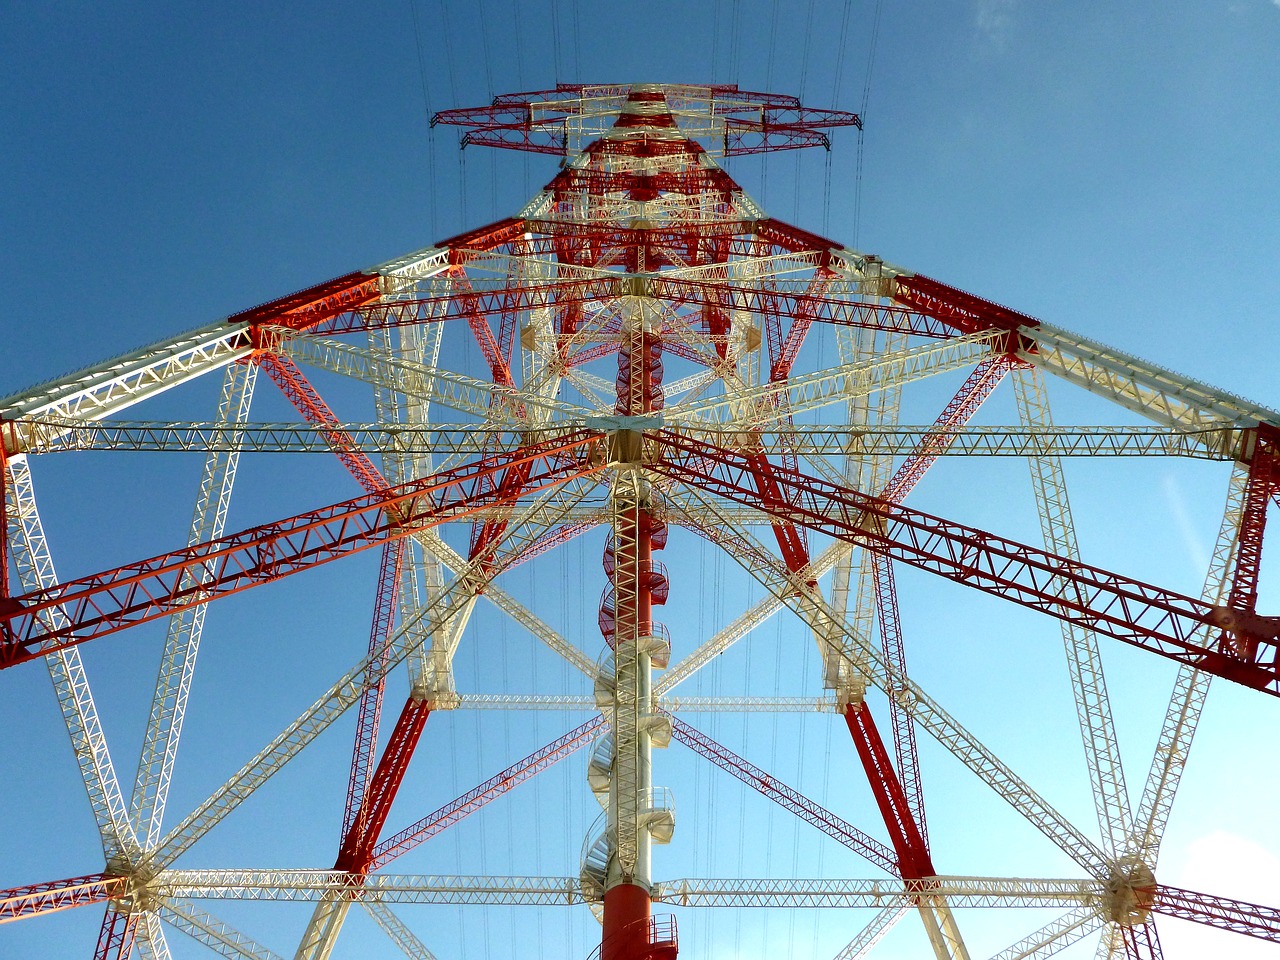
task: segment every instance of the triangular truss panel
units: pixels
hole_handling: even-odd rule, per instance
[[[50,674],[100,840],[75,876],[15,885],[0,898],[0,923],[86,905],[102,919],[95,957],[164,957],[190,938],[227,957],[277,957],[257,936],[306,958],[352,955],[375,930],[412,958],[449,954],[403,904],[530,906],[570,912],[572,927],[543,926],[522,952],[622,960],[699,955],[730,937],[753,956],[770,918],[809,908],[837,919],[813,922],[815,955],[968,957],[1159,956],[1158,914],[1280,941],[1280,910],[1161,883],[1159,849],[1210,682],[1216,677],[1260,700],[1280,694],[1279,619],[1257,609],[1264,528],[1279,480],[1280,414],[766,215],[716,159],[829,144],[827,132],[859,117],[729,85],[572,84],[439,114],[434,122],[462,127],[462,144],[549,153],[561,161],[550,183],[514,215],[0,401],[5,479],[0,661],[22,697]],[[1202,591],[1166,589],[1091,556],[1078,541],[1065,478],[1075,457],[1210,460],[1231,476]],[[94,463],[95,451],[118,451],[116,487],[135,485],[153,513],[97,509],[110,566],[54,565],[75,529],[36,505],[67,500],[59,463]],[[1138,658],[1167,689],[1150,773],[1133,746],[1120,758],[1126,706],[1109,693],[1103,666]],[[154,685],[136,771],[111,750],[94,697],[131,662]],[[329,810],[331,834],[292,865],[253,861],[254,831],[285,841]],[[1104,400],[1110,423],[1055,423],[1048,380]],[[206,840],[242,804],[274,821],[234,820],[246,860],[211,863]],[[294,903],[270,930],[240,933],[227,918],[255,917],[236,900]],[[200,763],[219,748],[209,732],[232,720],[238,760]],[[223,706],[195,666],[230,684],[237,662],[254,665]],[[179,751],[190,708],[204,752]],[[189,529],[166,513],[195,489]],[[506,827],[483,830],[489,803]],[[195,395],[210,408],[184,419]]]

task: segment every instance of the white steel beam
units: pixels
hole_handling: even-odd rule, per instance
[[[1020,327],[1017,331],[1027,345],[1019,348],[1019,356],[1030,363],[1157,422],[1184,427],[1211,427],[1234,423],[1248,426],[1260,422],[1280,427],[1280,413],[1107,346],[1047,324]]]
[[[332,453],[328,436],[340,432],[362,451],[391,456],[428,453],[446,456],[478,454],[519,444],[521,429],[495,424],[462,426],[445,424],[349,423],[320,427],[294,422],[264,422],[230,426],[211,421],[81,420],[43,416],[0,423],[0,434],[7,452],[36,454],[91,450],[175,452],[237,451],[260,453]],[[1034,432],[1021,426],[965,426],[948,430],[949,446],[930,455],[1000,457],[1052,456],[1067,457],[1176,457],[1220,461],[1243,457],[1249,437],[1244,427],[1186,428],[1166,426],[1051,426]],[[933,429],[932,425],[795,426],[784,431],[764,430],[752,438],[762,453],[777,454],[785,447],[803,457],[828,458],[855,452],[861,456],[900,456],[912,453]],[[682,425],[671,428],[682,436],[724,447],[741,442],[741,431]],[[545,429],[568,432],[585,426],[586,417],[556,420]]]
[[[140,348],[122,356],[31,388],[0,400],[0,418],[9,419],[43,415],[81,419],[96,419],[125,409],[140,401],[248,355],[251,350],[247,325],[219,322],[176,338]]]
[[[166,899],[160,902],[157,909],[161,919],[222,956],[236,960],[283,960],[277,954],[236,930],[189,901]]]
[[[843,948],[836,955],[832,960],[863,960],[911,908],[910,902],[904,899],[901,903],[884,905],[857,935]]]
[[[1207,697],[1213,676],[1182,665],[1178,673],[1133,825],[1131,853],[1152,867],[1157,861],[1163,834]],[[1248,467],[1236,463],[1229,481],[1226,505],[1201,597],[1214,604],[1223,604],[1232,586],[1248,480]]]
[[[362,901],[362,905],[368,913],[399,948],[409,960],[438,960],[435,956],[422,942],[395,914],[390,908],[380,901]]]
[[[1061,631],[1099,827],[1107,852],[1114,858],[1124,851],[1131,821],[1129,799],[1096,634],[1082,626],[1062,620]],[[1031,477],[1045,548],[1055,555],[1078,561],[1079,551],[1062,464],[1056,456],[1029,457]],[[1052,417],[1040,369],[1021,367],[1013,371],[1016,402],[1023,424],[1031,430],[1052,427]]]
[[[78,647],[73,646],[45,656],[45,661],[66,726],[108,862],[121,857],[131,859],[140,849],[110,754]],[[5,498],[10,552],[20,582],[26,591],[50,588],[59,582],[37,508],[28,458],[20,456],[7,459]],[[62,608],[53,608],[45,615],[52,630],[64,627],[68,621]]]
[[[1094,906],[1082,906],[1065,913],[994,956],[992,960],[1036,960],[1049,957],[1101,928],[1105,921]]]
[[[130,816],[145,850],[158,841],[208,604],[187,608],[171,616],[130,804]],[[205,463],[188,538],[188,545],[214,540],[223,534],[239,457],[238,452],[210,453]],[[227,367],[218,410],[218,423],[227,426],[241,424],[247,419],[257,371],[254,364],[232,364]],[[210,569],[184,574],[179,589],[188,591],[213,577]]]

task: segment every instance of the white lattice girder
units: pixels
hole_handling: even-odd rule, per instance
[[[920,896],[944,896],[957,907],[1005,907],[1101,905],[1108,896],[1104,885],[1092,880],[965,877],[933,877],[920,880],[868,879],[679,879],[654,882],[652,900],[677,906],[704,907],[882,907]],[[340,892],[355,899],[392,903],[543,905],[572,905],[587,902],[578,878],[410,875],[379,874],[364,878],[362,884],[352,888],[350,876],[342,871],[287,870],[189,870],[169,869],[156,876],[151,885],[157,894],[166,898],[317,901]]]
[[[124,410],[136,403],[248,355],[251,350],[248,324],[219,322],[173,339],[138,349],[122,356],[40,385],[0,400],[0,418],[7,419],[44,415],[82,419],[95,419]]]
[[[1224,423],[1251,426],[1260,422],[1280,427],[1280,413],[1219,389],[1168,370],[1147,361],[1048,324],[1020,327],[1017,334],[1030,344],[1019,348],[1018,355],[1030,363],[1157,422],[1184,427],[1215,427]]]

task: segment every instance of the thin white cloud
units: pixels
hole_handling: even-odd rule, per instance
[[[998,40],[1003,39],[1011,27],[1013,16],[1018,0],[978,0],[976,15],[977,26],[981,32],[991,39]],[[1280,4],[1280,0],[1272,1]]]
[[[1163,493],[1177,524],[1190,563],[1197,572],[1206,570],[1210,561],[1209,551],[1190,515],[1187,499],[1175,477],[1167,474],[1162,481]]]

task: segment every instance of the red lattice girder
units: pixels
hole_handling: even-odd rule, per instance
[[[361,272],[354,272],[282,298],[236,314],[228,318],[228,324],[247,323],[254,327],[265,325],[276,325],[298,330],[310,330],[327,319],[381,298],[380,277]]]
[[[796,309],[790,312],[791,324],[784,339],[780,340],[776,347],[771,343],[771,355],[770,380],[776,382],[787,379],[809,329],[816,317],[822,293],[830,286],[835,274],[824,268],[819,268],[811,279],[805,294],[799,297]]]
[[[0,923],[94,903],[101,903],[124,893],[128,887],[128,881],[125,877],[102,874],[96,874],[26,885],[0,891]]]
[[[465,289],[436,296],[399,300],[374,305],[333,317],[315,329],[317,334],[332,335],[461,319],[470,322],[477,318],[501,317],[507,311],[524,311],[559,307],[611,299],[624,293],[620,279],[612,277],[599,277],[586,280],[569,280],[538,284],[505,286],[501,288]]]
[[[508,502],[501,493],[483,489],[484,481],[517,465],[532,464],[525,492],[532,493],[603,469],[604,456],[591,454],[606,441],[597,434],[581,431],[563,438],[539,442],[510,453],[493,456],[376,494],[338,503],[268,524],[13,598],[18,608],[0,612],[3,641],[0,651],[0,669],[44,654],[307,569],[348,554]],[[62,606],[67,622],[53,630],[42,616],[43,611]],[[199,588],[182,589],[183,574],[198,567],[209,574],[207,580],[196,579]],[[577,460],[563,456],[575,450]]]
[[[1280,944],[1280,909],[1168,886],[1162,884],[1157,886],[1151,909],[1155,912],[1188,920],[1274,942]]]
[[[1120,929],[1126,957],[1132,960],[1162,960],[1163,954],[1155,923],[1150,922],[1139,924],[1121,925]]]
[[[367,680],[360,699],[340,842],[350,835],[364,801],[374,749],[378,736],[386,673],[385,664],[387,643],[394,623],[400,578],[405,550],[405,540],[396,540],[383,545],[368,650],[370,658],[370,675],[375,678],[372,683]]]
[[[909,308],[832,296],[824,296],[813,290],[803,293],[796,293],[738,284],[725,284],[664,278],[660,276],[649,280],[648,289],[653,296],[676,302],[716,307],[725,310],[743,310],[758,314],[806,317],[811,322],[903,333],[938,339],[947,339],[957,335],[957,329],[951,324]],[[791,355],[787,367],[788,371],[795,358]],[[777,351],[783,350],[780,338]],[[798,345],[788,353],[798,352]]]
[[[1277,468],[1277,458],[1280,454],[1280,429],[1260,423],[1256,429],[1242,512],[1235,569],[1228,601],[1229,608],[1251,614],[1255,612],[1258,595],[1258,583],[1268,506],[1280,480],[1280,472]],[[1239,656],[1253,657],[1254,651],[1247,649],[1236,651]]]
[[[489,251],[520,238],[526,231],[525,221],[516,217],[508,217],[488,225],[470,230],[439,242],[437,246],[450,249],[459,253],[466,251]],[[451,259],[451,263],[465,262],[465,253],[461,261]]]
[[[922,879],[936,874],[922,834],[907,803],[907,799],[873,720],[870,710],[865,703],[850,704],[845,707],[845,719],[895,850],[901,875],[905,879]]]
[[[896,877],[900,876],[898,859],[894,851],[754,765],[683,721],[672,717],[672,736],[741,781],[840,842],[872,863]]]
[[[758,499],[758,505],[767,513],[778,516],[784,504],[785,493],[777,480],[774,466],[765,455],[757,453],[745,454],[743,458],[748,467]],[[799,573],[809,565],[809,554],[807,540],[801,530],[792,522],[774,521],[771,526],[785,562],[791,573]]]
[[[371,869],[380,869],[401,855],[482,807],[490,801],[570,755],[588,742],[607,723],[604,717],[596,716],[432,813],[379,844],[374,850],[370,864]]]
[[[364,490],[369,493],[381,493],[387,489],[387,484],[381,473],[364,452],[356,446],[346,432],[330,428],[336,427],[341,423],[301,371],[290,358],[263,351],[256,356],[256,361],[279,387],[289,401],[310,424],[322,429],[325,441]]]
[[[509,519],[504,517],[486,519],[473,526],[468,560],[484,557],[490,553],[492,547],[504,534],[509,524]],[[494,486],[493,496],[501,502],[514,502],[523,494],[530,477],[533,464],[529,460],[516,464],[504,471]],[[494,478],[492,474],[484,485],[484,492],[488,493]],[[485,568],[487,572],[489,561],[485,559]]]
[[[936,420],[934,426],[890,480],[881,496],[884,500],[897,503],[904,499],[943,452],[954,442],[955,436],[951,431],[967,423],[1013,367],[1024,364],[1010,354],[987,358],[978,364]]]
[[[880,552],[889,557],[1107,635],[1236,682],[1280,696],[1280,673],[1276,665],[1276,619],[1243,615],[983,531],[917,511],[775,466],[772,474],[784,496],[771,508],[774,516]],[[650,465],[656,472],[748,506],[758,503],[754,473],[744,456],[662,430],[663,457]],[[1237,636],[1237,649],[1256,648],[1260,659],[1251,662],[1204,646],[1197,635],[1206,626],[1224,626]]]
[[[363,799],[353,825],[344,838],[335,865],[335,869],[362,875],[368,872],[378,838],[408,767],[409,762],[431,711],[428,702],[411,698],[404,706],[380,759],[372,781]]]
[[[140,916],[137,912],[121,913],[108,904],[102,923],[94,955],[94,960],[127,960],[131,953],[137,924]]]
[[[895,281],[893,300],[933,317],[950,323],[964,334],[995,328],[1013,331],[1022,326],[1038,327],[1039,321],[1029,316],[923,276],[898,276]]]
[[[755,233],[761,239],[783,250],[794,253],[809,252],[818,252],[824,255],[820,262],[820,266],[829,266],[829,252],[840,247],[838,243],[811,232],[776,219],[759,219],[755,225]]]

